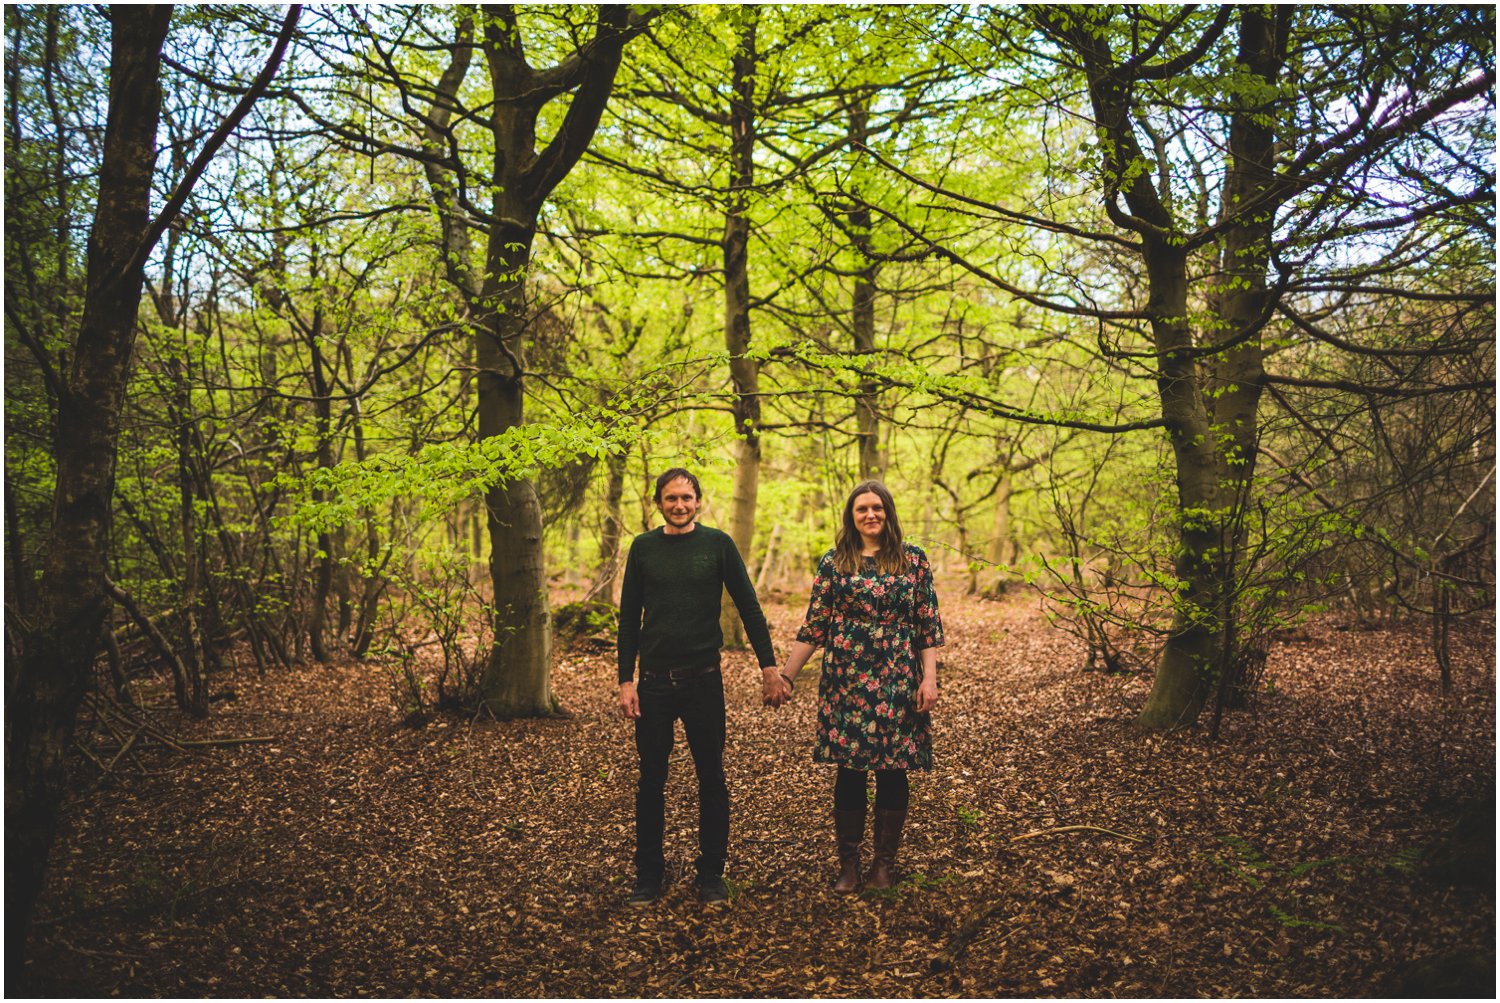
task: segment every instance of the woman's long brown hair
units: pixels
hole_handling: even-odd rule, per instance
[[[880,481],[870,480],[858,484],[849,495],[843,509],[842,524],[836,535],[834,564],[837,570],[845,574],[854,574],[862,568],[863,539],[853,520],[853,508],[856,498],[865,493],[875,494],[883,504],[885,515],[880,549],[875,558],[877,570],[883,574],[901,574],[906,572],[907,566],[903,549],[903,536],[891,494]]]

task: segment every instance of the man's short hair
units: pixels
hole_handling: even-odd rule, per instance
[[[654,501],[660,504],[664,487],[673,480],[679,479],[685,479],[692,485],[696,498],[702,500],[703,494],[698,479],[686,469],[678,467],[670,469],[661,474],[655,481]]]

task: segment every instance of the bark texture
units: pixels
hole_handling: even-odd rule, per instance
[[[752,16],[743,29],[733,61],[730,100],[730,177],[723,238],[725,297],[725,336],[733,393],[733,409],[736,433],[735,470],[729,532],[743,559],[749,562],[755,527],[761,458],[759,381],[760,363],[747,355],[751,344],[751,326],[748,251],[751,229],[749,202],[754,180],[754,152],[756,141],[755,88],[757,22]],[[720,621],[727,644],[743,646],[742,624],[732,603],[724,602]]]
[[[33,905],[41,885],[66,784],[65,756],[72,736],[76,711],[87,687],[106,612],[105,561],[109,545],[118,432],[142,292],[144,255],[139,246],[151,223],[149,209],[156,134],[161,112],[160,57],[171,13],[169,4],[113,7],[108,111],[97,205],[87,251],[85,302],[66,392],[59,402],[55,446],[57,469],[52,521],[33,622],[22,625],[24,634],[6,701],[6,883],[7,943],[18,965]]]
[[[532,315],[526,283],[539,214],[546,199],[577,162],[592,139],[611,90],[625,43],[635,30],[628,7],[601,7],[594,37],[557,65],[539,70],[528,63],[514,5],[485,7],[481,32],[471,14],[460,20],[450,62],[438,82],[422,140],[426,152],[448,158],[447,164],[427,164],[428,183],[442,228],[447,275],[464,299],[475,346],[478,437],[483,441],[501,436],[524,423],[525,351]],[[546,715],[559,709],[550,684],[550,622],[542,538],[542,509],[536,487],[529,479],[507,475],[485,494],[494,613],[494,642],[480,680],[480,701],[498,717]],[[457,183],[462,167],[450,125],[461,85],[476,52],[482,54],[494,97],[484,121],[493,139],[493,158],[485,183],[490,191],[483,277],[471,274],[470,218]],[[548,102],[571,92],[569,108],[553,139],[537,150],[537,123]]]
[[[851,331],[854,352],[858,355],[871,355],[875,349],[875,296],[879,264],[870,253],[873,224],[871,210],[861,201],[848,214],[849,229],[860,261],[855,270],[851,306]],[[885,465],[880,445],[879,386],[873,379],[861,378],[855,398],[856,433],[858,442],[860,480],[882,479]],[[851,144],[861,148],[869,139],[869,96],[861,95],[851,103],[848,112],[848,130]]]
[[[83,307],[66,384],[58,388],[54,455],[57,461],[53,508],[35,614],[14,625],[15,648],[7,650],[6,751],[6,878],[7,942],[18,965],[35,900],[42,882],[66,785],[65,758],[79,705],[87,688],[107,611],[105,568],[111,540],[113,493],[121,413],[128,383],[146,259],[179,212],[215,154],[267,88],[288,48],[302,7],[291,4],[264,68],[197,154],[154,219],[150,214],[151,186],[162,101],[161,80],[162,51],[173,8],[169,5],[113,5],[108,110],[98,178],[98,196],[88,242]]]
[[[1259,86],[1235,86],[1239,101],[1230,113],[1228,162],[1221,210],[1220,277],[1207,292],[1200,331],[1190,320],[1190,243],[1173,218],[1167,177],[1154,183],[1133,122],[1132,85],[1147,74],[1166,72],[1136,59],[1120,65],[1111,51],[1108,32],[1095,33],[1087,22],[1052,22],[1055,34],[1079,55],[1106,158],[1105,206],[1115,224],[1138,234],[1148,286],[1147,315],[1155,352],[1160,406],[1174,460],[1177,494],[1176,592],[1172,630],[1164,646],[1152,691],[1136,722],[1149,729],[1166,729],[1195,723],[1217,678],[1232,664],[1238,548],[1256,449],[1258,404],[1264,377],[1260,331],[1268,317],[1267,271],[1276,201],[1273,185],[1275,84],[1285,57],[1290,14],[1249,5],[1235,10],[1239,28],[1239,70]],[[1232,16],[1221,13],[1200,41],[1205,50]]]

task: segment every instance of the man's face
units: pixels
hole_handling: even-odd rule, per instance
[[[696,518],[700,505],[700,500],[691,482],[684,478],[679,477],[670,481],[663,487],[658,507],[669,527],[682,530],[691,526]]]

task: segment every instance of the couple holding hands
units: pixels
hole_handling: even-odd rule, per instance
[[[729,838],[729,799],[723,765],[726,714],[720,665],[722,593],[729,591],[763,671],[763,703],[777,708],[794,698],[798,673],[819,647],[826,651],[820,680],[814,761],[837,764],[833,815],[839,862],[834,892],[889,888],[909,801],[908,770],[931,768],[930,712],[938,701],[935,649],[944,642],[931,568],[922,549],[904,542],[892,497],[879,481],[861,482],[846,500],[835,544],[819,563],[807,614],[783,666],[777,666],[766,621],[741,558],[728,534],[696,523],[703,496],[696,477],[677,467],[657,478],[654,498],[665,525],[634,538],[623,574],[617,642],[620,711],[634,721],[640,772],[636,798],[636,883],[628,901],[646,906],[661,896],[664,873],[664,791],[676,720],[681,719],[699,783],[699,854],[696,862],[698,895],[706,903],[728,898],[723,876]],[[868,773],[875,773],[873,861],[868,873],[861,875],[861,850],[866,826]]]

